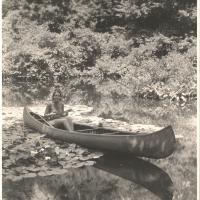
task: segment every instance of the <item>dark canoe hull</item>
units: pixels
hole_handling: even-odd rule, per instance
[[[76,129],[84,129],[93,128],[90,126],[79,124],[75,124],[75,130],[71,132],[70,131],[58,129],[50,126],[42,122],[35,118],[34,114],[29,108],[25,107],[23,114],[24,124],[31,128],[32,128],[43,134],[45,134],[49,137],[57,139],[71,143],[75,143],[89,148],[96,149],[103,151],[112,151],[122,153],[126,153],[131,154],[135,156],[153,158],[164,158],[168,156],[173,153],[175,144],[175,136],[171,125],[158,131],[148,134],[142,134],[132,133],[124,131],[118,131],[115,135],[116,130],[111,129],[107,129],[102,127],[93,130],[100,133],[92,133],[88,131],[81,132]]]

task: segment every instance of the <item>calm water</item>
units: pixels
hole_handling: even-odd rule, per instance
[[[173,184],[169,175],[161,169],[154,165],[148,162],[138,158],[121,158],[115,155],[105,155],[104,157],[98,160],[94,167],[90,167],[79,169],[71,169],[65,174],[45,177],[31,178],[16,182],[8,181],[4,183],[4,188],[7,192],[7,198],[10,199],[80,199],[88,200],[86,199],[121,199],[122,197],[125,199],[167,199],[172,199],[173,193]]]
[[[152,124],[161,126],[172,125],[176,135],[181,135],[182,139],[177,140],[177,148],[173,155],[164,160],[151,160],[145,161],[141,159],[131,158],[120,158],[113,155],[107,155],[100,159],[94,167],[90,167],[70,170],[63,175],[58,175],[46,177],[28,178],[18,182],[5,181],[3,187],[4,199],[59,199],[89,199],[143,199],[181,199],[185,200],[192,199],[196,199],[196,189],[197,185],[196,174],[196,102],[189,103],[183,108],[170,103],[169,101],[161,102],[157,102],[149,100],[133,99],[122,86],[116,85],[113,81],[99,82],[96,80],[71,80],[66,83],[60,84],[65,96],[65,103],[73,105],[76,104],[82,104],[94,107],[93,114],[106,118],[110,118],[122,120],[131,123]],[[6,107],[42,104],[49,100],[54,86],[52,83],[45,84],[37,83],[17,83],[13,84],[3,84],[3,106]]]

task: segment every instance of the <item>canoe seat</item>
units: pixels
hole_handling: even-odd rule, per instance
[[[96,134],[98,129],[99,128],[92,128],[94,129],[89,129],[75,130],[75,131],[79,132],[83,132],[84,134],[84,132],[92,134]]]
[[[120,134],[120,132],[119,131],[115,132],[111,132],[105,133],[107,132],[103,133],[98,133],[98,128],[94,129],[96,128],[92,129],[88,129],[80,130],[75,130],[78,132],[85,132],[89,133],[87,132],[94,134],[107,135],[111,135]]]

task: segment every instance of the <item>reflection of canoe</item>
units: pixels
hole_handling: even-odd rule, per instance
[[[105,155],[101,158],[99,159],[95,165],[95,167],[103,170],[118,176],[127,180],[135,182],[137,184],[141,185],[152,192],[163,200],[171,200],[173,196],[173,184],[171,179],[168,174],[161,169],[151,163],[138,158],[128,157],[120,157],[119,155],[115,155],[111,154],[113,155]]]
[[[152,158],[163,158],[169,156],[173,152],[175,143],[175,138],[174,133],[171,126],[169,126],[160,130],[149,134],[135,133],[104,128],[102,127],[92,127],[87,125],[79,124],[74,123],[74,131],[70,132],[66,130],[62,130],[48,125],[44,119],[40,116],[34,113],[29,109],[25,106],[23,116],[25,125],[26,125],[52,138],[58,139],[72,143],[75,143],[89,148],[96,149],[104,151],[112,151],[116,152],[129,153],[135,156],[147,157]]]

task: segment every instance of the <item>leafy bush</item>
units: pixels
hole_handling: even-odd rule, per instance
[[[153,94],[160,96],[179,90],[180,85],[184,85],[188,93],[190,87],[196,87],[196,2],[192,0],[179,1],[179,0],[168,1],[164,0],[160,1],[154,0],[149,1],[145,0],[140,1],[102,0],[83,1],[73,0],[64,1],[48,0],[43,1],[33,0],[21,0],[19,1],[9,0],[3,2],[3,73],[6,78],[10,76],[15,79],[23,78],[33,80],[61,79],[64,80],[70,77],[90,76],[97,77],[101,80],[110,78],[119,81],[128,88],[134,94],[140,93],[150,97]]]

